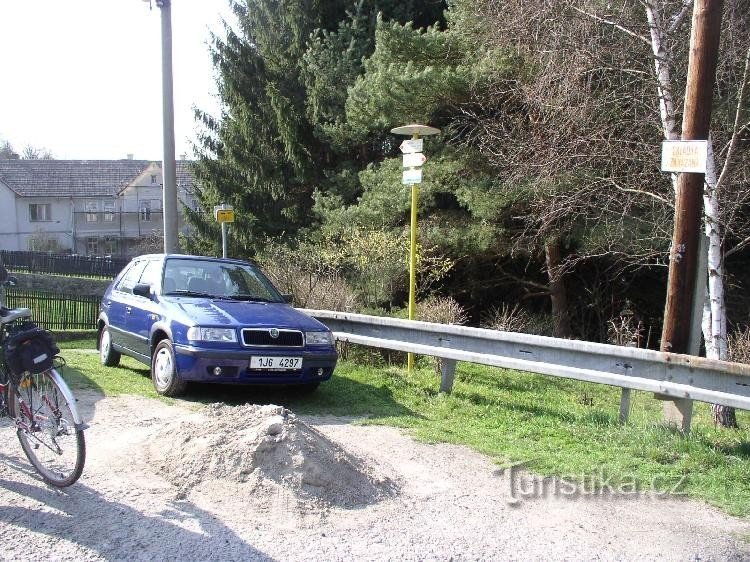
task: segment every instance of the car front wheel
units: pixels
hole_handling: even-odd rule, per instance
[[[152,357],[151,372],[152,380],[155,388],[158,393],[165,396],[177,396],[184,393],[187,383],[177,377],[175,358],[173,347],[169,340],[165,339],[159,342]]]

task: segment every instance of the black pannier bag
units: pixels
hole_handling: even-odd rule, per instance
[[[26,373],[39,374],[53,367],[55,357],[60,351],[51,334],[31,323],[27,323],[18,331],[11,334],[4,343],[4,352],[6,365],[11,375],[18,377]]]

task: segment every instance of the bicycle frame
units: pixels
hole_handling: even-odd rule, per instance
[[[52,368],[40,375],[50,377],[57,385],[68,404],[75,425],[75,429],[85,429],[87,426],[83,422],[77,409],[75,399],[72,393],[57,370],[58,369]],[[19,395],[18,398],[20,407],[28,419],[32,419],[32,413],[25,401]],[[8,387],[12,384],[7,371],[4,378],[8,381],[0,384],[0,395],[7,396]],[[16,417],[16,425],[20,429],[30,432],[33,428]],[[4,322],[0,327],[0,348],[6,336],[6,325]],[[45,398],[47,405],[51,411],[59,413],[57,405],[52,404]],[[0,357],[1,360],[0,369],[5,370],[4,357]],[[5,408],[9,407],[6,403]]]
[[[1,415],[7,414],[14,420],[17,435],[24,453],[44,481],[49,484],[61,488],[74,484],[81,476],[85,461],[85,443],[83,432],[88,426],[81,419],[73,394],[63,379],[54,360],[46,370],[36,373],[10,374],[5,355],[5,340],[17,331],[13,328],[24,330],[35,327],[24,325],[31,319],[31,311],[26,308],[7,309],[3,306],[0,319],[0,397]],[[33,346],[22,351],[14,347],[13,353],[36,352]],[[25,357],[30,372],[38,369],[28,364],[33,358]],[[22,360],[14,356],[13,369]],[[49,337],[43,335],[45,345],[49,345]],[[38,334],[30,333],[28,337],[33,338]],[[8,283],[7,278],[0,286]],[[42,359],[48,356],[38,355]]]
[[[24,416],[16,416],[15,421],[17,428],[25,431],[28,437],[32,438],[40,444],[59,454],[62,452],[59,447],[54,450],[45,443],[37,438],[34,432],[37,421],[47,418],[41,418],[39,414],[34,414],[31,409],[22,397],[18,394],[17,399]],[[85,429],[89,426],[83,422],[77,410],[74,397],[59,373],[56,369],[51,369],[40,375],[36,376],[48,376],[58,384],[58,388],[67,402],[73,419],[75,430]],[[52,403],[45,394],[44,401],[53,415],[59,417],[60,413],[58,405]],[[0,383],[0,392],[5,392],[9,383],[4,385]],[[31,425],[23,420],[32,420]]]

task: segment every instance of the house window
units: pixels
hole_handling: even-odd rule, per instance
[[[97,238],[91,237],[87,239],[87,255],[99,255],[99,239]]]
[[[113,202],[105,202],[103,205],[104,214],[103,212],[103,222],[114,222],[114,216],[115,206]]]
[[[29,204],[30,217],[30,221],[32,222],[51,221],[51,204],[46,203],[44,204]]]
[[[156,185],[157,175],[151,175],[151,183]]]
[[[151,201],[140,201],[140,220],[146,222],[151,222]]]
[[[117,254],[117,239],[112,237],[108,237],[103,240],[104,251],[105,255],[113,255]]]
[[[85,203],[86,219],[87,222],[98,222],[98,203],[95,201],[89,201]]]

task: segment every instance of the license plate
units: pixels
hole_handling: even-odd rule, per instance
[[[250,364],[249,368],[252,370],[264,370],[268,371],[273,370],[277,371],[300,370],[302,366],[302,357],[286,357],[264,356],[255,356],[250,358]]]

